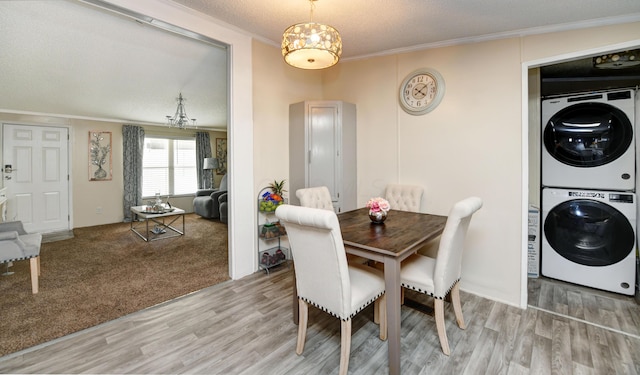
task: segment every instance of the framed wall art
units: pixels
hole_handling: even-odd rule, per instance
[[[112,157],[111,153],[112,141],[112,133],[104,131],[89,131],[89,181],[103,181],[112,180]]]
[[[218,159],[219,165],[218,169],[215,170],[217,175],[223,175],[227,173],[227,138],[216,138],[216,158]]]

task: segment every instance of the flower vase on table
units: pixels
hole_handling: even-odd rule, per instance
[[[367,203],[365,207],[369,208],[369,217],[373,224],[383,224],[387,217],[390,209],[390,205],[387,200],[380,197],[370,199]]]

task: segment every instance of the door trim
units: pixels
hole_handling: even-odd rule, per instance
[[[72,163],[74,151],[73,148],[74,130],[73,126],[66,124],[61,124],[52,122],[51,124],[43,123],[19,121],[1,119],[0,122],[0,144],[4,149],[4,125],[34,126],[42,128],[47,127],[53,127],[66,129],[68,134],[67,145],[67,168],[69,181],[67,190],[68,198],[68,213],[69,217],[67,230],[71,230],[74,228],[73,199],[73,183],[74,179],[73,174]],[[0,151],[0,166],[4,166],[4,154]],[[0,188],[4,187],[4,181],[3,179]],[[57,121],[58,117],[50,117]],[[11,218],[7,218],[8,221]]]

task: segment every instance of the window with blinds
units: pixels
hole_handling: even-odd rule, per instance
[[[173,196],[179,195],[194,194],[197,189],[195,139],[176,139],[156,137],[145,137],[143,160],[143,198],[153,197],[156,193]]]

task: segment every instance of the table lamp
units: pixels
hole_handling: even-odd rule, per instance
[[[219,168],[219,162],[217,158],[205,158],[203,164],[203,169],[206,170],[214,170]],[[211,188],[214,188],[214,175],[212,171],[211,174]]]

